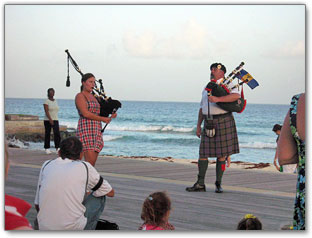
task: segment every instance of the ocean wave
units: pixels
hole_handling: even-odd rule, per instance
[[[242,148],[247,148],[264,149],[275,149],[276,147],[276,143],[272,143],[258,142],[252,142],[250,143],[241,143],[239,146]]]
[[[129,131],[148,132],[166,132],[185,133],[191,133],[195,131],[195,127],[175,127],[170,125],[166,126],[150,126],[146,125],[134,126],[120,126],[110,125],[108,129],[108,130],[119,131]]]
[[[120,139],[121,139],[125,136],[115,136],[107,135],[103,135],[103,140],[104,142],[117,140]]]
[[[60,121],[60,125],[68,126],[66,127],[68,128],[72,128],[77,129],[78,120],[74,122],[66,121]]]

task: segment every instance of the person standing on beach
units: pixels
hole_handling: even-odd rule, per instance
[[[101,131],[102,127],[101,122],[110,123],[112,118],[116,118],[117,114],[113,113],[110,117],[104,117],[100,116],[100,105],[95,97],[93,96],[92,91],[95,86],[95,79],[94,74],[88,73],[83,75],[81,81],[82,85],[81,88],[81,92],[77,94],[75,98],[75,102],[78,113],[80,117],[78,123],[77,131],[77,135],[83,145],[83,149],[85,161],[89,162],[91,165],[95,166],[99,153],[102,149],[104,145],[103,139]]]
[[[217,157],[216,166],[216,172],[215,193],[223,193],[221,185],[222,178],[225,168],[227,158],[232,154],[239,153],[239,146],[238,141],[235,121],[232,113],[222,109],[215,103],[220,102],[232,102],[237,100],[240,96],[238,89],[234,88],[229,95],[219,97],[213,96],[208,96],[207,91],[204,89],[202,93],[202,98],[198,115],[197,129],[196,134],[201,140],[199,150],[198,171],[197,182],[191,187],[187,187],[185,191],[192,192],[206,192],[205,181],[205,176],[208,166],[208,157]],[[220,63],[215,63],[210,66],[211,74],[211,80],[219,82],[223,79],[226,72],[226,69],[224,65]],[[206,118],[208,114],[208,105],[209,103],[210,113],[213,118],[213,123],[215,127],[215,135],[212,137],[208,137],[205,132],[207,122]],[[204,128],[202,131],[201,125],[204,120]],[[229,88],[233,87],[232,83],[231,82]]]
[[[59,157],[51,160],[45,161],[40,171],[35,199],[35,207],[38,213],[37,216],[39,230],[95,230],[97,222],[104,209],[106,200],[106,196],[110,197],[114,197],[114,190],[108,182],[104,180],[92,165],[87,162],[81,161],[83,154],[81,141],[76,137],[69,137],[61,141],[60,148]]]
[[[47,95],[48,97],[43,104],[45,113],[44,121],[45,133],[45,139],[44,146],[46,154],[51,154],[50,147],[50,140],[51,128],[53,128],[54,143],[55,145],[56,152],[58,152],[61,138],[60,136],[59,127],[58,115],[59,107],[56,100],[54,99],[55,91],[52,87],[47,90]]]
[[[282,126],[278,124],[275,124],[273,127],[272,131],[275,132],[276,136],[277,135],[276,143],[278,143],[278,141],[280,134]],[[277,149],[275,154],[274,161],[274,165],[278,171],[282,172],[282,166],[278,166],[277,161]]]
[[[277,163],[278,156],[277,155],[277,149],[275,154],[274,161],[274,165],[279,172],[291,173],[295,173],[297,165],[296,164],[292,164],[281,166],[283,165],[279,166]],[[272,131],[276,133],[277,136],[276,143],[278,143],[278,140],[281,132],[282,126],[278,124],[275,124],[272,130]]]
[[[305,172],[305,160],[306,162],[305,148],[305,93],[299,94],[292,97],[290,109],[289,110],[285,117],[280,136],[277,149],[278,153],[278,161],[280,165],[293,164],[298,164],[297,172],[298,174],[297,179],[296,194],[294,207],[293,224],[292,228],[295,230],[305,230],[305,202],[306,198],[305,183],[306,179]]]

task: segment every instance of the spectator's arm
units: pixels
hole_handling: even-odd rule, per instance
[[[115,193],[114,189],[113,189],[108,193],[105,195],[109,197],[114,197]]]
[[[278,141],[277,152],[278,161],[280,165],[290,164],[294,164],[297,163],[298,159],[297,149],[295,141],[291,133],[290,128],[290,121],[289,110],[284,120],[280,136]]]
[[[91,164],[87,162],[85,162],[87,165],[89,172],[89,177],[87,189],[87,192],[91,192],[94,187],[98,186],[99,181],[101,180],[101,176]],[[93,194],[96,197],[98,197],[106,195],[110,197],[113,197],[114,195],[114,191],[110,184],[104,179],[102,179],[102,183],[98,188]]]

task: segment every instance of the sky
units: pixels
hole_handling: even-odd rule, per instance
[[[252,90],[245,84],[244,93],[248,103],[273,104],[289,104],[291,96],[305,91],[306,23],[306,5],[183,5],[37,5],[32,5],[4,5],[4,98],[45,98],[49,87],[55,88],[55,99],[74,99],[80,88],[80,76],[70,64],[69,69],[71,87],[65,87],[67,75],[67,56],[64,49],[69,51],[83,73],[92,72],[97,79],[103,79],[106,95],[119,100],[158,101],[200,102],[202,89],[209,81],[211,63],[222,62],[227,68],[227,75],[242,62],[246,63],[244,69],[250,73],[258,82],[260,86]]]

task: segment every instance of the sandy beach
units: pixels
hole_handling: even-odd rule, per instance
[[[129,156],[131,157],[125,156],[99,156],[100,159],[103,159],[107,157],[118,159],[119,158],[126,159],[139,160],[157,162],[165,162],[183,164],[187,165],[189,164],[193,164],[197,165],[198,161],[199,160],[189,159],[180,159],[169,157],[160,157],[138,156]],[[270,172],[275,172],[279,173],[276,169],[274,165],[270,163],[253,163],[241,161],[231,161],[229,168],[234,169],[245,169],[258,170]],[[216,163],[216,159],[209,159],[209,166],[215,167]]]
[[[173,210],[169,220],[175,226],[177,231],[187,230],[206,231],[234,231],[238,221],[247,213],[252,213],[259,217],[263,224],[264,230],[279,230],[284,225],[291,221],[293,209],[293,201],[295,194],[296,175],[279,173],[272,165],[260,169],[264,165],[232,162],[231,167],[226,169],[223,179],[223,185],[224,193],[220,194],[214,193],[215,165],[213,161],[209,164],[206,179],[207,192],[201,193],[190,193],[185,191],[185,187],[193,184],[197,174],[197,161],[181,159],[145,157],[127,157],[101,156],[98,160],[95,167],[104,178],[112,185],[116,192],[116,197],[108,199],[102,218],[118,223],[120,230],[137,230],[141,223],[140,214],[143,201],[153,191],[167,191],[172,200]],[[46,160],[56,158],[56,154],[47,155],[42,151],[34,151],[26,149],[9,148],[9,157],[11,164],[8,177],[5,184],[5,193],[19,197],[29,202],[33,206],[27,215],[30,222],[35,219],[36,213],[33,205],[39,172],[42,164]]]

